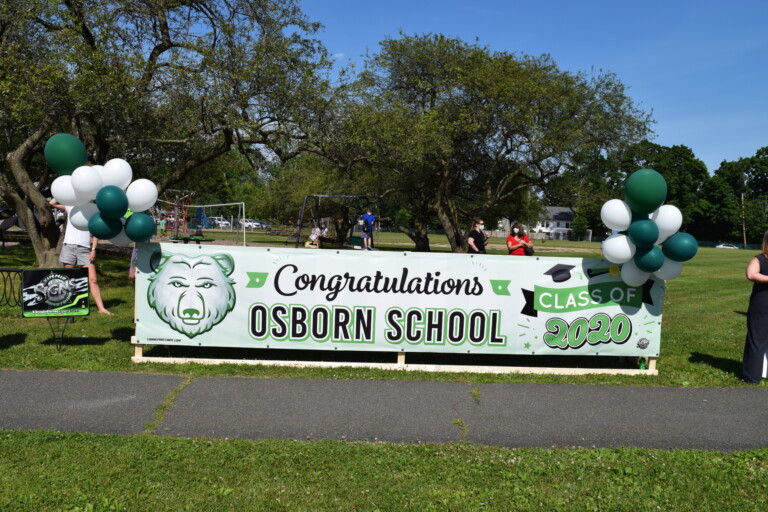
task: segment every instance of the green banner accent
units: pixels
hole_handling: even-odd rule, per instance
[[[491,288],[496,295],[506,296],[510,296],[511,294],[508,288],[512,280],[490,280]]]
[[[42,318],[65,317],[88,316],[90,312],[86,309],[82,309],[80,310],[52,310],[49,312],[28,312],[23,314],[23,318]]]
[[[58,311],[76,307],[79,302],[88,298],[88,293],[84,293],[74,297],[72,301],[68,304],[52,309]]]
[[[267,280],[268,273],[260,272],[245,272],[248,276],[249,280],[245,288],[259,288],[263,287]]]
[[[622,282],[617,281],[594,284],[586,286],[569,288],[551,288],[538,286],[534,286],[534,310],[551,313],[580,311],[605,306],[627,306],[639,308],[642,306],[642,287],[631,287]]]

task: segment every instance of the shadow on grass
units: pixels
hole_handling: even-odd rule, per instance
[[[689,363],[700,364],[706,364],[721,371],[738,375],[741,371],[741,361],[731,359],[712,356],[708,354],[704,354],[699,352],[693,352],[689,358]]]
[[[737,315],[747,316],[747,312],[743,311],[734,311],[734,313],[739,314]]]
[[[262,349],[157,345],[145,350],[144,357],[158,357],[245,360],[329,362],[397,363],[397,352],[363,352],[316,350]],[[534,356],[516,355],[452,354],[419,353],[409,352],[406,357],[406,364],[423,364],[449,366],[476,366],[530,367],[539,368],[546,367],[581,368],[638,369],[637,358],[612,356]]]
[[[104,301],[104,305],[106,309],[110,309],[115,307],[126,303],[126,301],[118,298],[117,299],[113,298],[114,299],[109,299]]]
[[[134,334],[135,330],[133,328],[125,327],[117,328],[111,331],[111,337],[116,340],[124,342],[130,342],[131,338]]]
[[[98,338],[94,337],[88,337],[66,336],[66,335],[57,341],[53,335],[51,335],[41,344],[47,346],[59,344],[63,346],[67,345],[72,346],[93,346],[106,344],[111,338],[102,337]]]
[[[10,348],[11,346],[18,345],[25,343],[27,335],[26,333],[16,333],[0,336],[0,350]]]

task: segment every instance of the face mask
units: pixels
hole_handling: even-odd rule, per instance
[[[519,229],[518,228],[514,228],[513,231],[513,233],[517,234],[519,231]]]
[[[482,232],[484,230],[484,226],[485,225],[481,224],[480,223],[479,228]]]

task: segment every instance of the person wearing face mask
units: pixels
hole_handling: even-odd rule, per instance
[[[489,237],[486,237],[484,233],[484,221],[481,219],[474,219],[468,237],[468,253],[473,254],[486,254],[486,250],[485,248]]]
[[[526,247],[532,249],[533,245],[530,238],[525,233],[523,227],[520,223],[515,223],[512,227],[509,235],[507,239],[507,245],[510,255],[526,256]]]

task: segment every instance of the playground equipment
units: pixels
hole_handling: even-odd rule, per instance
[[[201,230],[206,219],[211,219],[212,217],[204,212],[208,209],[215,209],[220,210],[223,208],[231,208],[236,207],[237,213],[235,216],[228,216],[223,218],[229,223],[229,228],[234,229],[235,221],[239,221],[238,229],[234,232],[236,233],[235,241],[239,242],[242,235],[242,245],[246,246],[246,231],[245,224],[241,221],[246,218],[245,211],[245,202],[237,202],[235,203],[225,203],[197,205],[190,205],[190,208],[197,209],[195,220],[192,224],[196,226],[197,230]]]
[[[158,199],[155,214],[158,220],[164,216],[166,224],[166,231],[174,233],[171,239],[180,239],[189,236],[187,217],[195,191],[185,190],[167,189],[163,194],[162,199]]]

